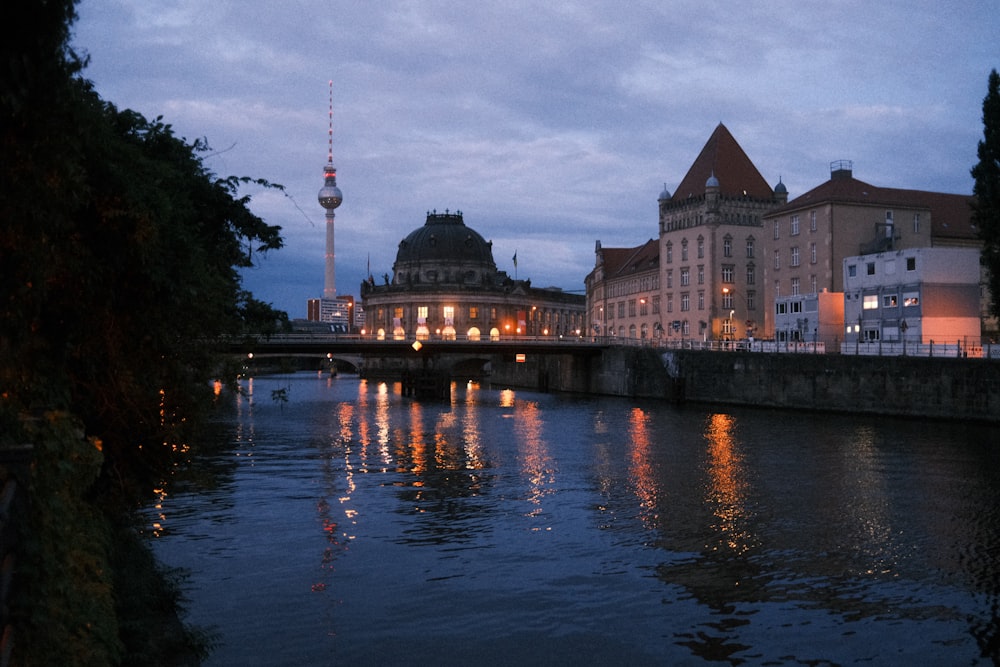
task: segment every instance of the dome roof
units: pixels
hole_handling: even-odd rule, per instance
[[[720,188],[720,183],[718,179],[715,175],[713,170],[710,176],[707,180],[705,186],[707,188]]]
[[[775,186],[774,191],[777,194],[787,194],[787,189],[779,176],[779,183]]]
[[[484,239],[479,233],[464,224],[461,211],[439,213],[435,211],[428,213],[425,225],[413,231],[399,243],[394,269],[398,270],[409,263],[439,262],[450,265],[460,265],[479,264],[492,270],[496,268],[492,253],[492,244]]]
[[[671,199],[671,195],[665,183],[663,189],[658,197],[658,201],[667,201]]]

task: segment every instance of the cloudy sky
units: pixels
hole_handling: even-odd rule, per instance
[[[248,288],[294,317],[305,317],[305,299],[322,295],[325,221],[316,199],[328,150],[329,81],[333,82],[333,155],[344,200],[336,215],[337,293],[356,295],[369,263],[375,277],[390,273],[398,243],[433,210],[462,210],[467,224],[492,241],[497,266],[513,275],[512,255],[518,253],[517,275],[539,285],[581,291],[597,239],[605,246],[636,246],[657,235],[657,197],[664,186],[673,191],[719,121],[726,125],[772,187],[782,178],[792,199],[828,179],[831,160],[853,159],[855,177],[876,185],[971,194],[970,170],[982,131],[981,108],[990,69],[1000,68],[1000,11],[995,0],[825,0],[718,2],[699,0],[578,0],[463,2],[456,0],[159,0],[80,0],[72,44],[91,59],[86,73],[104,99],[151,117],[162,115],[183,138],[206,137],[214,151],[206,163],[216,174],[259,177],[285,185],[286,193],[251,190],[254,211],[282,229],[287,246],[244,275]]]

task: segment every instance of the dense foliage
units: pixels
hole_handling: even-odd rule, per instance
[[[280,228],[268,225],[249,210],[249,198],[238,193],[243,184],[275,188],[263,180],[215,177],[201,160],[206,142],[181,140],[161,118],[150,120],[101,100],[89,83],[77,75],[81,65],[64,44],[54,65],[23,68],[22,83],[3,95],[3,128],[0,149],[0,221],[0,290],[0,382],[6,404],[20,409],[68,409],[84,422],[88,434],[101,437],[113,465],[134,465],[141,451],[143,460],[158,454],[148,444],[162,439],[161,429],[179,415],[190,416],[213,366],[209,341],[221,334],[272,325],[283,317],[242,290],[239,269],[250,265],[256,253],[281,247]],[[51,19],[72,18],[72,1],[43,3],[68,8]],[[65,31],[54,25],[51,30],[65,38]]]
[[[151,120],[102,100],[82,74],[85,63],[68,47],[76,0],[29,0],[0,8],[0,399],[0,444],[34,443],[34,461],[22,482],[30,500],[20,543],[11,614],[16,624],[15,657],[20,664],[130,664],[140,654],[142,664],[155,664],[129,602],[141,579],[148,583],[151,567],[129,580],[125,569],[139,559],[123,556],[121,497],[161,479],[174,451],[171,429],[193,420],[209,391],[208,378],[219,367],[214,341],[222,335],[271,330],[288,318],[243,290],[239,271],[261,253],[282,247],[280,228],[267,224],[251,211],[244,187],[279,187],[259,179],[215,176],[203,163],[207,142],[181,139],[161,118]],[[4,480],[15,473],[0,465]]]
[[[978,163],[970,170],[975,181],[973,191],[975,198],[973,218],[983,242],[982,261],[988,272],[988,283],[992,297],[991,310],[994,317],[1000,317],[1000,76],[994,68],[989,77],[988,91],[983,103],[984,138],[978,144]]]

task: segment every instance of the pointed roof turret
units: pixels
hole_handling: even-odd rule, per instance
[[[773,192],[771,188],[729,131],[723,124],[719,123],[676,190],[671,200],[677,202],[693,196],[698,197],[704,195],[706,186],[711,178],[719,184],[722,195],[729,197],[747,196],[755,199],[768,200],[773,199]]]

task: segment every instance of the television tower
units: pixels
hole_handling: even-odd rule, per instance
[[[332,128],[333,106],[332,102],[333,94],[333,83],[331,79],[330,86],[329,120],[328,139],[328,161],[324,168],[324,184],[318,194],[319,204],[325,209],[326,229],[325,274],[323,300],[332,300],[336,298],[335,270],[334,230],[335,210],[342,202],[342,194],[336,183],[336,169],[333,164],[332,138],[333,132]]]

